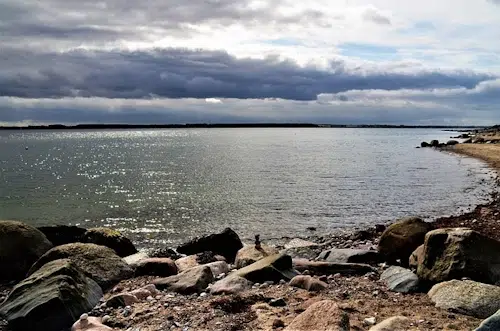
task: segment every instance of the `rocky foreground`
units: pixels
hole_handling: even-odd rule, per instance
[[[101,331],[110,330],[150,331],[163,330],[454,330],[500,330],[500,202],[495,195],[491,203],[475,208],[471,213],[439,219],[432,224],[415,217],[399,220],[388,226],[379,225],[370,229],[291,240],[282,246],[271,246],[257,236],[254,243],[242,243],[238,235],[230,229],[188,241],[179,247],[137,252],[132,242],[116,231],[109,229],[87,229],[65,226],[35,228],[16,221],[0,221],[0,285],[0,330],[42,330],[46,331],[77,330]],[[461,144],[454,147],[477,144]]]

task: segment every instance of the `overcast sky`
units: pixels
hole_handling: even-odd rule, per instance
[[[137,1],[115,0],[0,0],[0,125],[51,123],[161,123],[228,122],[301,122],[357,124],[490,125],[500,123],[500,0],[307,0],[159,0]]]

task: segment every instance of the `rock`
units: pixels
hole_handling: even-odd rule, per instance
[[[406,317],[402,316],[395,316],[385,320],[369,329],[369,331],[398,331],[409,330],[412,325],[410,319]]]
[[[350,330],[349,318],[347,314],[340,310],[336,303],[330,300],[324,300],[313,304],[302,313],[297,316],[285,330],[286,331],[308,331],[312,330],[333,331],[346,331]]]
[[[183,294],[202,293],[207,287],[214,279],[211,269],[206,266],[199,266],[187,270],[177,275],[159,279],[154,281],[153,284],[159,289],[165,289]]]
[[[98,283],[104,291],[110,288],[117,283],[122,280],[133,276],[133,269],[111,249],[106,247],[93,244],[81,243],[74,243],[58,246],[53,248],[44,254],[32,267],[29,272],[31,274],[47,263],[54,260],[68,258],[88,276]]]
[[[384,282],[391,291],[402,293],[410,293],[417,292],[419,288],[419,280],[417,276],[411,271],[402,267],[392,266],[383,272],[380,278],[380,280]]]
[[[433,140],[430,142],[430,146],[433,147],[438,147],[440,144],[438,140]]]
[[[268,256],[277,254],[280,252],[276,248],[272,247],[262,244],[259,250],[253,245],[247,245],[242,248],[238,251],[236,256],[235,261],[236,268],[240,269],[244,267],[254,263]]]
[[[79,319],[78,321],[74,323],[71,329],[71,331],[106,331],[113,330],[113,329],[107,326],[103,325],[99,318],[95,317],[88,317],[84,319]]]
[[[476,137],[478,138],[474,138],[472,141],[472,143],[477,144],[486,142],[485,141],[485,139],[481,137]]]
[[[480,325],[475,331],[496,331],[500,330],[500,310],[482,322]]]
[[[423,143],[422,141],[420,147],[425,148],[426,147],[430,147],[430,144],[424,141]]]
[[[42,232],[33,227],[17,221],[0,221],[0,283],[23,279],[34,262],[47,251],[52,248],[52,244],[45,236]]]
[[[253,283],[246,279],[242,277],[236,276],[229,276],[222,279],[213,284],[210,288],[210,292],[215,295],[220,294],[235,294],[251,289]]]
[[[321,262],[305,260],[306,259],[294,259],[293,262],[294,269],[300,272],[307,271],[312,275],[320,276],[325,275],[337,274],[346,275],[362,275],[366,274],[370,272],[376,272],[376,269],[366,264],[344,263]]]
[[[148,250],[148,256],[151,257],[157,257],[166,258],[164,257],[170,258],[175,261],[183,256],[178,253],[174,250],[174,249],[166,247],[167,248],[153,248]]]
[[[440,282],[452,279],[461,279],[466,277],[480,282],[494,284],[500,283],[500,255],[496,253],[500,250],[500,242],[485,236],[475,231],[465,228],[448,228],[435,230],[428,233],[425,238],[422,263],[420,263],[417,270],[417,275],[422,279],[434,283]]]
[[[148,258],[140,260],[137,264],[132,264],[131,266],[135,271],[135,276],[146,276],[144,275],[166,277],[171,276],[177,274],[177,267],[175,263],[169,258]]]
[[[470,139],[466,139],[465,141],[463,141],[464,144],[468,144],[472,143],[472,138],[468,138]]]
[[[237,253],[243,246],[243,245],[238,235],[231,228],[226,228],[223,232],[202,237],[196,238],[178,247],[177,252],[188,255],[199,253],[207,251],[211,251],[215,253],[223,256],[230,262],[234,261]]]
[[[278,299],[274,299],[270,300],[268,304],[272,307],[285,307],[287,305],[286,301],[282,298],[276,298]]]
[[[317,245],[315,246],[291,247],[280,251],[281,255],[282,254],[288,255],[292,257],[292,259],[300,258],[304,259],[313,260],[320,254],[322,250],[321,246]]]
[[[296,272],[292,268],[292,261],[291,257],[286,255],[276,254],[260,260],[250,265],[236,271],[231,274],[245,278],[255,283],[263,283],[267,281],[279,282],[282,279],[289,280],[296,276]]]
[[[101,289],[96,282],[89,278],[71,261],[67,259],[63,259],[50,262],[44,265],[38,270],[15,286],[4,303],[0,307],[0,313],[8,322],[11,330],[33,330],[56,331],[70,328],[77,316],[90,311],[99,301],[103,294]]]
[[[137,250],[130,240],[122,235],[119,231],[108,228],[93,228],[88,230],[87,230],[83,237],[82,241],[86,243],[92,243],[94,244],[108,247],[114,250],[119,257],[125,257],[137,253]]]
[[[297,275],[299,276],[295,276],[290,282],[289,285],[294,287],[298,287],[304,289],[308,291],[318,292],[323,290],[327,288],[328,285],[325,283],[310,276],[304,275]]]
[[[391,261],[400,259],[403,266],[407,265],[410,256],[414,250],[424,242],[426,233],[432,229],[432,225],[423,221],[419,218],[414,217],[403,219],[389,226],[383,233],[379,240],[378,250],[387,260]]]
[[[410,256],[409,261],[409,266],[412,270],[416,270],[418,267],[418,266],[423,260],[424,245],[420,245]]]
[[[197,260],[197,259],[196,255],[190,255],[176,260],[175,263],[177,267],[179,272],[183,272],[184,271],[200,265]]]
[[[436,305],[436,307],[454,312],[479,318],[485,318],[490,316],[500,309],[500,287],[468,280],[463,281],[455,280],[439,283],[432,287],[428,294],[430,298]]]
[[[147,259],[151,257],[147,252],[141,251],[123,258],[123,260],[133,268],[133,266],[139,264],[140,261]]]
[[[459,144],[459,142],[455,140],[449,140],[446,145],[451,146]]]
[[[55,226],[48,226],[38,227],[37,229],[41,231],[54,246],[58,246],[70,243],[81,242],[84,234],[87,230],[83,228],[75,226],[61,225]]]
[[[321,252],[317,259],[328,262],[341,263],[353,263],[376,264],[382,261],[380,254],[376,251],[372,250],[354,249],[332,249]]]
[[[206,266],[210,268],[214,277],[215,278],[222,274],[226,274],[229,273],[230,269],[228,264],[226,262],[222,261],[216,261],[218,262],[214,262],[203,265]]]
[[[368,317],[370,318],[365,318],[363,321],[363,325],[368,326],[372,326],[376,324],[376,318],[374,317]]]
[[[116,308],[130,306],[139,301],[137,297],[131,293],[122,293],[113,296],[109,298],[106,302],[106,307]]]

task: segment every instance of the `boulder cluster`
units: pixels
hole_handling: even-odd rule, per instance
[[[13,331],[26,330],[58,331],[63,330],[112,330],[108,316],[95,317],[94,311],[105,309],[119,308],[124,316],[130,314],[133,306],[142,302],[155,302],[161,293],[175,293],[182,296],[212,296],[237,295],[255,287],[264,288],[278,284],[307,291],[314,295],[327,289],[329,280],[342,275],[367,277],[384,283],[390,291],[401,293],[426,293],[436,307],[485,320],[476,330],[500,330],[500,258],[496,253],[500,248],[500,243],[468,228],[446,228],[434,229],[433,225],[418,218],[405,218],[387,227],[380,236],[377,249],[327,248],[305,240],[295,239],[281,249],[260,242],[244,245],[236,232],[228,228],[219,233],[192,239],[175,250],[169,249],[160,254],[136,250],[132,243],[118,232],[110,229],[85,229],[61,226],[37,228],[16,221],[0,221],[0,281],[16,284],[0,306],[0,315],[6,320]],[[287,330],[351,330],[349,313],[333,300],[321,300],[311,305],[286,325],[281,321],[276,321],[276,328]],[[378,323],[373,316],[362,322],[371,330],[406,330],[410,324],[408,317],[396,316]],[[149,285],[134,289],[119,289],[115,285],[127,278],[152,277]],[[267,302],[273,308],[288,304],[281,297]],[[113,293],[104,299],[104,293]]]

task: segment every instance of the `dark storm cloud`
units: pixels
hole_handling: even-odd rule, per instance
[[[284,25],[297,23],[320,24],[325,16],[320,10],[312,9],[290,14],[282,14],[279,8],[283,5],[281,0],[271,1],[260,7],[252,7],[249,0],[192,0],[188,1],[168,0],[134,1],[110,0],[100,1],[52,0],[37,1],[33,0],[18,1],[6,0],[0,3],[0,43],[12,45],[22,45],[28,42],[46,41],[63,39],[77,45],[81,42],[96,41],[136,40],[155,39],[173,35],[185,35],[193,32],[194,26],[206,23],[216,26],[226,26],[234,24],[241,24],[247,26],[268,24],[275,25]]]
[[[358,67],[351,70],[343,61],[332,61],[328,70],[321,70],[314,67],[301,67],[291,61],[281,61],[275,58],[259,59],[239,59],[221,51],[195,51],[179,49],[165,49],[153,51],[86,51],[82,50],[63,53],[40,53],[10,49],[0,53],[0,95],[28,98],[56,98],[70,96],[136,99],[156,97],[175,98],[230,98],[247,99],[278,98],[294,100],[314,100],[318,94],[370,89],[395,90],[404,88],[413,89],[423,89],[443,87],[460,87],[471,88],[492,77],[486,74],[458,71],[402,71]]]

